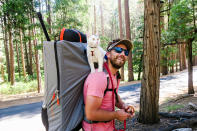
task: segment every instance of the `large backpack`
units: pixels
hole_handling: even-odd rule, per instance
[[[65,131],[78,130],[75,128],[81,127],[80,124],[83,118],[83,88],[84,82],[86,78],[90,72],[90,69],[86,55],[86,45],[82,43],[76,42],[71,42],[63,40],[64,41],[52,42],[44,42],[44,59],[45,81],[45,91],[43,104],[42,109],[42,119],[47,131]]]
[[[81,123],[83,119],[83,88],[84,82],[86,78],[90,71],[90,69],[86,55],[86,41],[87,43],[86,35],[81,32],[77,30],[71,29],[67,29],[63,28],[60,34],[59,41],[53,42],[46,41],[43,46],[44,48],[44,61],[45,83],[45,90],[43,103],[42,108],[42,120],[45,127],[47,131],[66,131],[77,130],[81,128]]]

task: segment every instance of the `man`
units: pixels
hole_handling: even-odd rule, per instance
[[[112,82],[108,82],[107,78],[109,74],[105,72],[98,72],[96,71],[95,73],[91,73],[87,78],[84,85],[84,93],[85,115],[85,119],[83,122],[83,129],[86,131],[113,131],[114,129],[112,120],[117,119],[121,121],[123,121],[134,116],[134,109],[132,108],[128,108],[132,106],[129,106],[125,105],[118,94],[111,91],[105,91],[108,85],[108,89],[112,89]],[[112,41],[114,42],[110,42],[107,48],[107,52],[106,54],[107,58],[107,62],[108,68],[111,74],[112,79],[114,88],[118,88],[120,86],[118,86],[120,81],[117,77],[118,70],[125,64],[125,62],[128,58],[129,53],[132,48],[132,43],[128,40],[123,40],[118,39]],[[115,102],[115,106],[121,109],[117,111],[113,111],[112,98],[113,92],[115,97],[116,95],[116,99],[114,98]],[[116,93],[117,91],[119,89],[116,89]]]

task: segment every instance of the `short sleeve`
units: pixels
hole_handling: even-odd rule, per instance
[[[87,91],[87,97],[88,95],[91,96],[95,96],[103,98],[105,89],[106,89],[107,83],[107,81],[106,76],[104,72],[94,72],[96,73],[91,73],[88,77],[86,81]]]

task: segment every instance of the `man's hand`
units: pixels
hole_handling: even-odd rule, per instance
[[[135,110],[133,106],[124,105],[126,106],[124,107],[126,112],[131,114],[132,116],[133,117],[135,113]]]
[[[121,120],[119,121],[123,121],[127,119],[128,118],[132,117],[133,116],[129,113],[125,112],[125,110],[123,109],[116,111],[116,119]]]

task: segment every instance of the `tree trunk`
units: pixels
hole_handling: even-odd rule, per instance
[[[21,73],[20,66],[20,62],[19,55],[20,57],[19,53],[19,49],[17,41],[16,43],[16,48],[17,60],[18,68],[19,78],[21,78]]]
[[[21,53],[21,59],[23,70],[23,76],[26,77],[26,70],[25,66],[24,53],[23,48],[22,35],[22,30],[20,28],[20,47],[21,51],[20,49]]]
[[[140,60],[139,68],[138,73],[138,79],[139,81],[141,77],[141,73],[142,69],[141,70],[142,67],[143,55],[142,53]]]
[[[176,73],[178,70],[178,58],[177,60],[178,54],[178,50],[175,55],[176,65]],[[179,45],[176,46],[177,50],[179,49],[178,46]]]
[[[170,57],[169,58],[172,63],[172,53],[170,53]],[[170,65],[170,73],[172,73],[172,65]]]
[[[196,66],[197,64],[197,56],[194,56],[193,59],[193,66]]]
[[[183,63],[182,68],[185,69],[187,68],[186,63],[186,44],[183,44],[182,47],[182,65]]]
[[[97,32],[96,27],[96,7],[94,3],[94,34],[95,36]]]
[[[182,56],[181,52],[182,54],[181,49],[181,44],[179,44],[179,64],[180,68],[179,66],[181,72],[183,70],[182,63]]]
[[[141,90],[140,99],[140,106],[139,119],[138,117],[139,122],[146,124],[151,124],[159,122],[159,117],[158,113],[159,109],[159,97],[160,77],[160,28],[160,1],[157,1],[148,0],[144,1],[145,6],[144,15],[144,27],[145,31],[144,36],[144,53],[143,62],[144,60],[143,69],[144,67],[143,73]]]
[[[9,49],[10,55],[10,77],[11,85],[14,85],[15,83],[15,74],[14,59],[14,51],[13,47],[12,34],[12,30],[10,27],[8,33],[9,31],[9,47],[10,51]],[[9,25],[12,25],[9,23],[8,21]]]
[[[120,35],[120,39],[123,39],[123,35],[122,22],[122,15],[121,4],[121,0],[118,0],[118,4],[119,18],[119,23]],[[120,72],[121,76],[121,81],[124,81],[124,67],[125,66],[121,67],[121,74]]]
[[[104,26],[103,13],[103,6],[102,1],[100,1],[100,5],[101,15],[101,33],[103,37],[104,35]]]
[[[188,94],[194,94],[193,81],[193,73],[192,58],[192,40],[188,40]]]
[[[47,0],[47,9],[48,13],[47,11],[48,14],[47,21],[49,25],[49,33],[51,36],[52,32],[52,28],[51,23],[52,25],[51,18],[51,6],[50,8],[51,1],[49,0]]]
[[[6,65],[8,76],[8,81],[10,81],[10,61],[9,52],[8,45],[7,41],[8,43],[7,33],[7,29],[6,28],[7,24],[6,20],[6,16],[4,14],[4,32],[3,30],[4,34],[3,32],[4,36],[4,44],[6,59]],[[3,27],[3,24],[2,25]]]
[[[168,70],[167,59],[168,59],[166,55],[168,53],[164,54],[164,56],[162,56],[163,63],[162,64],[162,75],[167,75],[168,74]],[[164,48],[164,51],[165,49],[167,53],[168,51],[168,48]]]
[[[35,38],[36,34],[36,31],[34,26],[33,31],[33,33],[32,34],[34,38],[33,42],[34,44],[35,53],[36,65],[37,80],[38,84],[38,93],[40,93],[41,85],[41,77],[40,70],[39,55],[37,48],[36,50],[37,44],[37,39]],[[33,20],[32,21],[34,25],[35,23],[34,18],[32,18]]]
[[[171,69],[170,73],[174,73],[174,59],[175,61],[174,57],[174,53],[172,52],[170,56],[170,58],[173,63],[171,67]]]
[[[29,58],[28,51],[27,43],[25,42],[24,41],[25,51],[25,58],[27,66],[26,65],[27,69],[27,73],[30,74],[29,70],[30,70]],[[23,30],[23,36],[25,36],[25,32]]]
[[[2,81],[5,82],[5,80],[4,75],[5,77],[4,71],[4,67],[2,63],[1,67],[1,71]]]
[[[32,47],[31,38],[29,40],[29,66],[28,71],[29,75],[33,76],[33,67],[32,56],[33,58],[32,51]],[[30,28],[29,26],[29,37],[33,37],[32,36],[33,31],[32,29],[32,33]],[[32,19],[31,15],[30,14],[30,19]]]
[[[125,18],[126,32],[126,38],[130,40],[131,40],[130,24],[130,20],[129,9],[129,4],[128,0],[124,0],[125,12]],[[132,56],[132,50],[129,54],[128,59],[128,81],[133,81],[134,79],[133,71]]]

